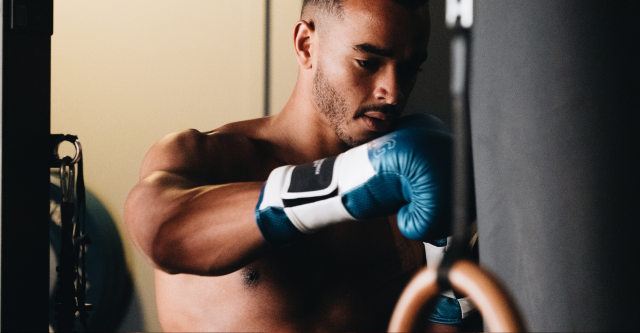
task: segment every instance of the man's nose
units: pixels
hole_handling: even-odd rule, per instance
[[[375,97],[378,101],[393,105],[397,105],[404,97],[399,80],[399,74],[397,69],[390,66],[384,70],[386,71],[381,72],[377,79],[375,92]]]

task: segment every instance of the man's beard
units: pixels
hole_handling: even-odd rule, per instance
[[[355,147],[365,143],[383,134],[372,131],[366,132],[363,138],[356,139],[347,133],[346,128],[346,124],[351,117],[349,115],[346,101],[331,84],[324,75],[322,68],[319,63],[316,72],[314,76],[312,92],[313,100],[315,104],[326,118],[330,126],[340,140],[350,147]],[[391,105],[372,105],[358,109],[352,118],[354,120],[364,116],[365,112],[373,110],[384,112],[392,117],[398,114],[395,106]]]
[[[319,64],[314,76],[312,94],[314,102],[328,121],[330,126],[340,140],[350,147],[354,147],[362,144],[346,133],[345,126],[348,119],[346,101],[334,88],[328,81],[323,72]]]

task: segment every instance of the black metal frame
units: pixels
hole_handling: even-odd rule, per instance
[[[48,225],[49,175],[48,164],[51,153],[49,149],[50,111],[51,40],[53,16],[53,0],[4,0],[2,23],[2,66],[1,193],[1,264],[0,304],[1,308],[0,327],[1,331],[48,331],[49,230]]]

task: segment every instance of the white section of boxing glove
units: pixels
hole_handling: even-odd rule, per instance
[[[291,183],[291,176],[295,167],[289,167],[284,175],[285,178],[281,188],[281,199],[293,199],[317,197],[328,195],[337,188],[339,195],[365,182],[376,173],[369,161],[367,144],[352,149],[337,156],[333,169],[333,174],[331,184],[326,188],[318,191],[298,192],[293,193],[288,191]],[[314,164],[323,163],[326,159],[315,161]],[[272,181],[270,176],[267,182]]]
[[[446,252],[446,246],[439,247],[429,243],[424,243],[427,265],[432,265],[439,266]],[[447,245],[449,242],[449,237],[447,240]]]
[[[286,166],[279,167],[273,170],[270,174],[267,182],[265,186],[259,208],[261,210],[271,206],[280,207],[284,206],[281,195],[281,190],[284,186],[286,181],[286,175],[296,166],[288,165],[284,165]]]
[[[376,172],[369,161],[367,144],[365,144],[350,150],[338,156],[337,166],[335,167],[334,176],[337,175],[339,187],[339,195],[358,186],[364,183],[376,174]]]
[[[339,222],[355,220],[347,211],[342,204],[340,195],[331,198],[307,204],[291,207],[284,208],[285,213],[295,227],[302,232],[306,234],[311,234],[320,229]]]
[[[439,247],[429,243],[424,243],[427,265],[434,265],[438,267],[443,259],[446,252],[451,241],[452,237],[447,237],[447,245]],[[476,306],[469,297],[460,298],[456,298],[456,297],[452,290],[448,290],[440,293],[442,295],[451,298],[457,299],[459,303],[463,319],[477,310]]]
[[[331,182],[329,186],[320,190],[300,192],[289,192],[293,173],[296,167],[289,165],[274,169],[268,178],[259,210],[270,206],[283,207],[285,213],[295,227],[303,233],[308,234],[335,223],[350,220],[355,220],[347,211],[341,201],[340,194],[362,184],[376,174],[369,161],[367,144],[357,147],[337,156],[333,166]],[[335,192],[335,196],[309,203],[284,208],[284,200],[292,200],[327,196]],[[323,159],[313,162],[318,171],[327,159]]]
[[[429,243],[423,243],[425,248],[425,254],[428,267],[429,266],[433,266],[438,267],[443,259],[446,252],[446,246],[439,247]],[[456,298],[454,294],[451,290],[446,290],[448,291],[441,292],[441,295],[451,298]],[[450,242],[450,236],[447,239],[447,246]]]
[[[460,305],[462,316],[461,314],[462,318],[463,319],[467,317],[471,314],[477,311],[477,307],[470,298],[471,297],[466,297],[458,299],[457,299]]]

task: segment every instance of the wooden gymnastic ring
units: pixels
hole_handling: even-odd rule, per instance
[[[501,332],[525,332],[522,319],[514,303],[504,287],[490,272],[467,260],[460,260],[453,265],[449,274],[449,281],[456,291],[469,296],[476,305],[490,331]],[[408,332],[416,330],[414,325],[428,302],[437,298],[440,294],[437,284],[437,269],[426,267],[416,274],[404,290],[397,304],[391,319],[388,332]]]

